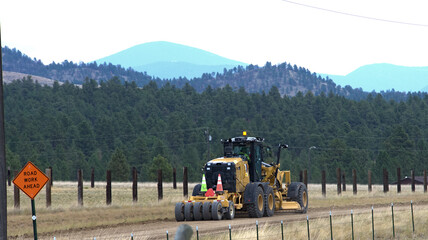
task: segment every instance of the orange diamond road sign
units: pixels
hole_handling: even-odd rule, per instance
[[[27,195],[32,199],[34,199],[39,192],[49,180],[49,178],[32,163],[30,162],[29,161],[15,178],[12,182]]]

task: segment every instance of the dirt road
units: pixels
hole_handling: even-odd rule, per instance
[[[330,209],[309,209],[308,213],[304,214],[292,212],[276,212],[273,217],[257,218],[248,218],[247,214],[238,212],[234,220],[208,221],[177,222],[173,220],[158,221],[135,224],[104,227],[90,230],[86,229],[67,232],[54,233],[54,235],[47,236],[40,236],[39,239],[51,239],[55,236],[58,240],[63,239],[95,239],[129,239],[132,232],[135,239],[166,239],[166,230],[169,234],[169,239],[174,239],[175,232],[178,226],[184,223],[190,225],[194,230],[198,225],[199,231],[199,236],[213,235],[223,233],[227,233],[229,225],[234,229],[250,226],[255,226],[256,219],[260,225],[267,223],[272,223],[279,224],[282,219],[284,222],[301,221],[306,220],[306,216],[312,219],[328,217]],[[351,207],[339,208],[332,209],[332,216],[349,216]],[[353,209],[355,215],[362,213],[369,213],[371,210],[371,205],[359,206]],[[375,206],[376,212],[390,211],[390,206],[385,205]],[[398,211],[410,208],[406,205],[398,205],[393,208]]]

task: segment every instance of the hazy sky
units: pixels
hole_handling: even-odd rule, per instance
[[[2,45],[18,49],[32,58],[36,57],[46,64],[67,60],[88,62],[117,52],[138,44],[154,41],[168,41],[198,48],[235,60],[262,66],[268,61],[274,64],[286,62],[307,68],[313,72],[335,74],[346,74],[365,64],[380,63],[389,63],[407,66],[428,66],[428,0],[289,0],[314,7],[332,10],[326,11],[279,0],[140,0],[136,1],[124,0],[116,1],[104,0],[0,0],[0,18],[2,34]],[[370,19],[370,18],[413,24],[402,24]],[[367,17],[363,18],[349,15],[356,15]],[[339,14],[332,11],[350,14]]]

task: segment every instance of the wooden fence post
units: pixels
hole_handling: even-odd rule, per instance
[[[187,171],[187,167],[183,167],[183,195],[184,197],[188,197],[188,180]]]
[[[8,185],[9,186],[11,186],[11,174],[10,167],[8,167],[7,171]]]
[[[47,184],[46,185],[46,206],[47,208],[51,207],[51,182],[50,184],[51,178],[51,169],[49,168],[46,169],[46,174],[49,179]]]
[[[325,170],[322,170],[322,181],[321,179],[322,187],[322,193],[323,197],[326,197],[326,174]]]
[[[338,167],[336,172],[337,178],[337,194],[340,195],[341,193],[341,169],[339,168]]]
[[[82,169],[79,169],[77,173],[78,183],[78,204],[79,206],[83,206],[83,173]]]
[[[15,184],[14,186],[14,208],[16,209],[20,209],[20,190]],[[14,171],[15,178],[18,174],[20,173],[18,171]]]
[[[356,195],[357,195],[357,174],[355,169],[352,170],[353,186],[353,194]]]
[[[414,170],[411,170],[411,179],[412,177],[411,186],[412,192],[415,192],[415,177]]]
[[[53,170],[51,166],[49,166],[50,172],[51,174],[50,179],[50,183],[52,187],[53,185]]]
[[[307,171],[305,168],[303,171],[303,182],[305,185],[308,190],[308,178]]]
[[[162,171],[160,168],[158,171],[158,201],[163,199],[163,195],[162,180]]]
[[[133,198],[133,202],[137,202],[138,200],[138,194],[137,189],[138,185],[137,187],[138,178],[137,171],[135,167],[133,167],[132,170],[133,181],[132,190]]]
[[[387,169],[386,171],[386,188],[389,193],[389,173]]]
[[[427,173],[425,169],[423,173],[424,177],[424,191],[426,194],[427,190]]]
[[[368,192],[372,192],[372,174],[371,170],[368,170]]]
[[[397,193],[401,193],[401,168],[397,168]]]
[[[106,192],[106,203],[107,205],[111,205],[112,201],[112,191],[111,186],[112,188],[111,183],[111,170],[107,170],[106,181],[107,179]]]
[[[384,168],[383,171],[383,189],[384,193],[388,192],[389,190],[388,176],[388,172],[387,169]]]
[[[176,176],[176,168],[173,168],[173,189],[177,189]]]
[[[342,175],[342,191],[345,192],[346,190],[346,180],[345,171]]]
[[[92,168],[91,171],[91,188],[94,188],[94,168]]]

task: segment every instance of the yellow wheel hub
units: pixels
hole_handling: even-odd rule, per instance
[[[274,203],[272,194],[269,194],[268,201],[268,205],[269,209],[273,209],[273,205]]]
[[[258,207],[259,211],[262,211],[263,209],[263,197],[260,193],[258,196]]]
[[[306,192],[303,192],[302,197],[303,206],[306,207],[307,203],[307,196]]]

